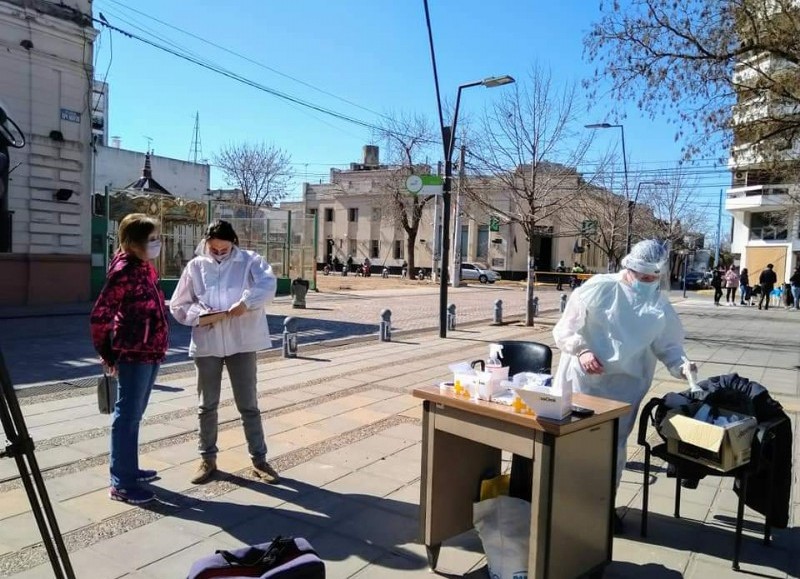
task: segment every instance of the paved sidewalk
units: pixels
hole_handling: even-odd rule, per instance
[[[431,577],[418,536],[421,406],[410,390],[448,377],[447,363],[486,356],[488,342],[500,339],[526,339],[552,343],[548,330],[476,324],[458,330],[442,341],[433,331],[407,334],[390,343],[368,342],[301,350],[300,359],[266,359],[259,367],[261,405],[272,463],[285,478],[280,486],[264,485],[250,478],[245,443],[227,381],[222,392],[219,466],[225,472],[207,485],[193,486],[188,481],[195,467],[196,398],[192,374],[164,374],[153,394],[142,430],[142,465],[159,469],[162,478],[152,484],[163,502],[146,508],[129,507],[106,498],[108,418],[97,414],[93,392],[81,390],[24,398],[23,409],[77,576],[92,579],[124,577],[142,579],[184,577],[192,561],[215,550],[264,541],[277,534],[306,536],[325,559],[329,578]],[[614,541],[614,560],[604,577],[708,578],[730,577],[735,499],[729,479],[707,478],[696,491],[683,491],[683,519],[672,518],[674,484],[657,468],[651,488],[651,533],[645,541],[635,534],[641,502],[641,474],[633,467],[642,457],[632,439],[628,451],[632,470],[626,471],[617,501],[630,532]],[[782,402],[796,423],[800,397],[797,367],[800,363],[800,313],[714,307],[701,299],[689,299],[676,304],[688,331],[687,353],[699,363],[701,377],[732,371],[763,382]],[[0,460],[0,574],[23,578],[52,577],[14,462]],[[757,538],[764,518],[747,509],[741,569],[767,577],[800,577],[800,486],[795,479],[790,529],[776,531],[772,547],[762,547]],[[480,541],[470,532],[442,547],[439,571],[445,577],[488,578]],[[660,368],[653,386],[654,395],[685,388]]]

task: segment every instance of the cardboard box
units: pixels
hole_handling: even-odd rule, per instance
[[[750,462],[752,441],[758,423],[754,417],[747,417],[742,420],[722,426],[706,423],[673,411],[667,415],[660,429],[661,434],[667,438],[667,448],[670,453],[724,472]],[[728,417],[734,413],[721,410],[719,414]]]
[[[570,415],[572,408],[572,390],[563,391],[547,387],[538,387],[534,389],[515,388],[514,389],[526,405],[534,412],[537,417],[557,420],[561,420]]]

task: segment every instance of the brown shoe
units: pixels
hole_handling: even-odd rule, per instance
[[[194,475],[190,481],[193,484],[201,484],[205,482],[216,472],[217,468],[215,459],[202,459],[198,468]]]
[[[273,484],[279,482],[280,476],[271,466],[267,461],[260,461],[253,464],[253,475],[265,482]]]

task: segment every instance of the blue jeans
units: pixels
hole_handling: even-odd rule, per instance
[[[791,290],[794,301],[794,305],[795,309],[800,309],[800,286],[793,286],[795,285],[791,286]]]
[[[128,489],[137,487],[138,461],[138,442],[140,422],[146,406],[159,369],[159,363],[143,363],[123,362],[118,364],[118,397],[113,415],[111,430],[110,459],[110,483],[117,488]]]

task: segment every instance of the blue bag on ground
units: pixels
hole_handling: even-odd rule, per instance
[[[271,542],[229,551],[218,551],[213,555],[205,557],[195,562],[190,571],[187,579],[212,579],[217,578],[240,579],[248,578],[271,579],[325,579],[325,568],[324,564],[307,540],[300,538],[287,538],[277,537]]]

